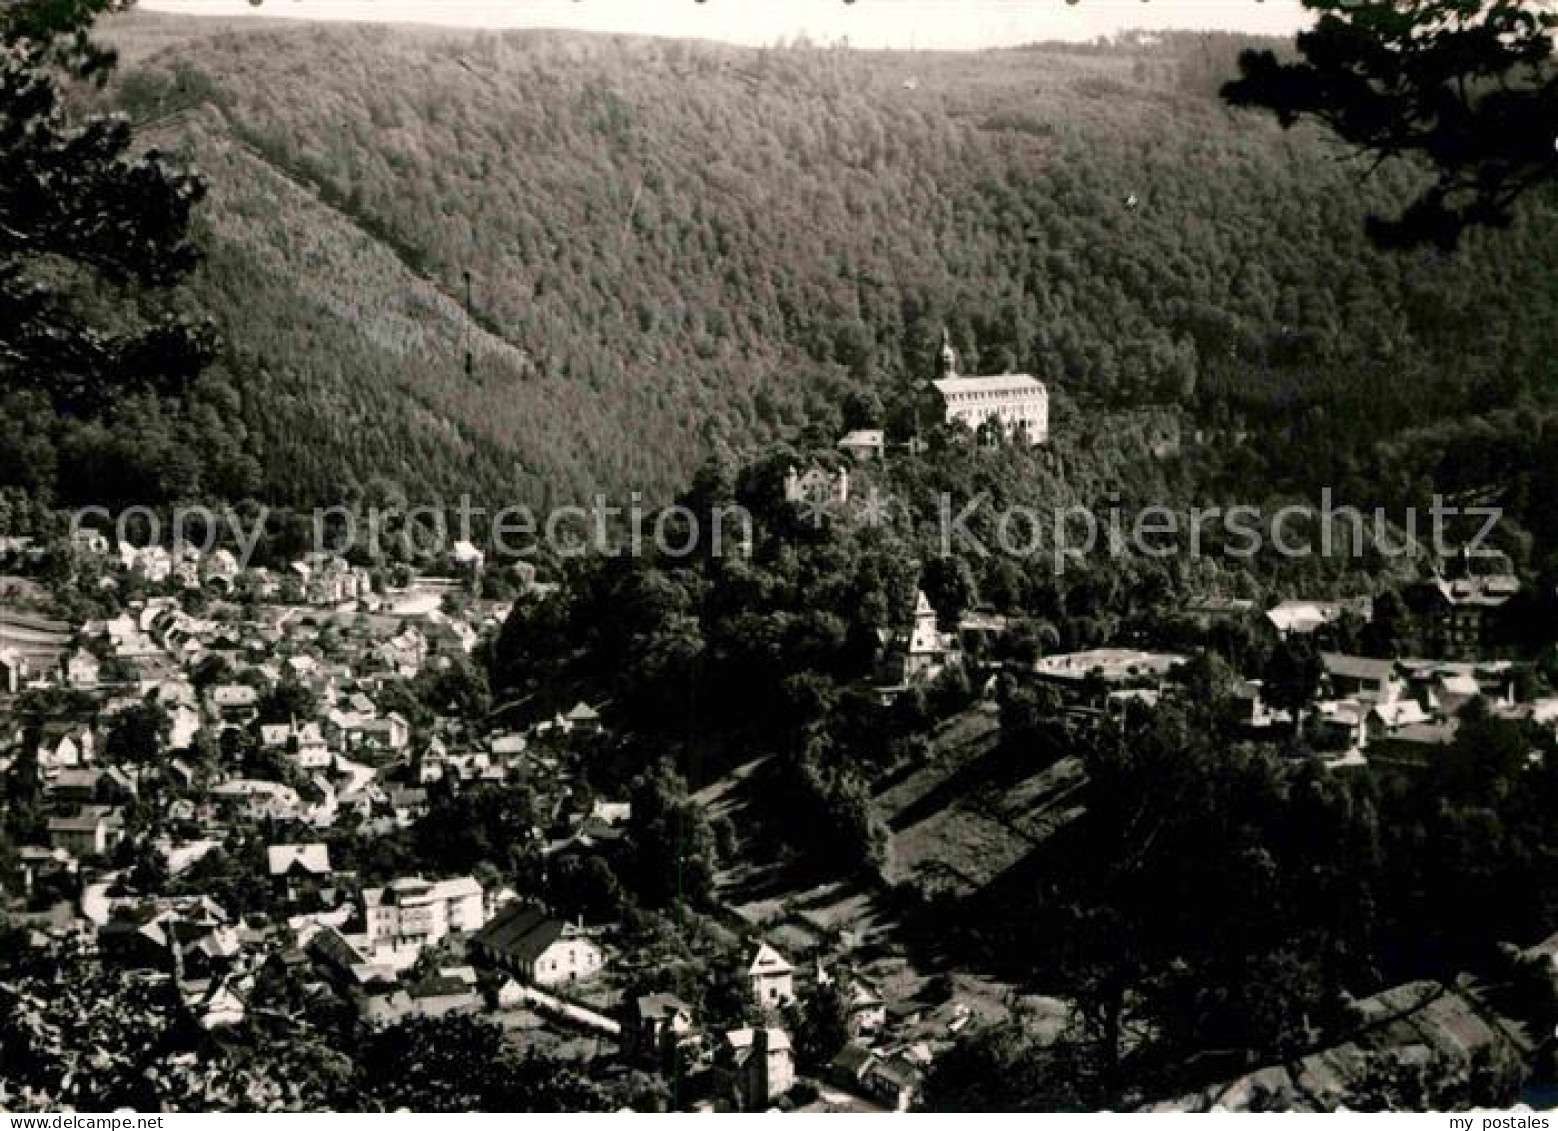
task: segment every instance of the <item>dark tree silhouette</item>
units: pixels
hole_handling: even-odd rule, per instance
[[[132,156],[130,127],[121,116],[96,116],[74,123],[62,105],[60,79],[103,81],[115,61],[111,51],[92,42],[87,31],[94,16],[126,7],[122,0],[26,0],[0,11],[0,380],[8,386],[41,388],[62,412],[91,416],[121,393],[136,391],[180,392],[192,382],[213,352],[210,327],[175,315],[160,296],[194,267],[197,252],[188,237],[190,215],[204,188],[192,174],[174,169],[155,151]]]
[[[1469,226],[1506,227],[1518,197],[1558,174],[1553,123],[1558,105],[1558,75],[1552,67],[1553,34],[1558,18],[1548,0],[1304,0],[1306,7],[1321,14],[1315,28],[1298,36],[1299,61],[1283,62],[1272,51],[1245,51],[1239,60],[1242,77],[1223,86],[1223,97],[1234,105],[1271,109],[1285,127],[1309,117],[1322,123],[1371,162],[1369,171],[1391,158],[1419,158],[1433,169],[1434,181],[1396,218],[1370,217],[1367,231],[1383,247],[1435,246],[1451,250]]]
[[[134,5],[135,0],[9,0],[0,10],[0,40],[9,48],[18,49],[34,64],[61,68],[78,78],[103,83],[117,62],[116,51],[91,39],[90,27],[99,16],[125,11]]]

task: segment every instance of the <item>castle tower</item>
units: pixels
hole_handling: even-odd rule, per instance
[[[942,342],[938,360],[938,377],[942,379],[954,378],[957,374],[957,354],[951,342],[949,331],[944,326],[942,336]]]

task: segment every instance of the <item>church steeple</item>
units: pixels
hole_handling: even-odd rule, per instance
[[[949,332],[945,326],[942,333],[942,343],[939,355],[939,378],[949,378],[957,376],[957,355],[952,345]]]

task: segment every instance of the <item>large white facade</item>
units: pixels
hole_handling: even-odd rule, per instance
[[[975,431],[987,424],[999,426],[1008,436],[1025,438],[1029,444],[1037,445],[1047,441],[1049,431],[1047,390],[1043,383],[1028,374],[1008,374],[993,376],[962,376],[957,373],[956,355],[948,342],[943,343],[940,367],[941,377],[933,383],[943,402],[946,423],[962,423]]]
[[[431,945],[453,932],[475,932],[485,923],[482,889],[474,879],[468,877],[432,882],[416,877],[398,879],[383,888],[365,889],[362,893],[368,940],[372,946]]]

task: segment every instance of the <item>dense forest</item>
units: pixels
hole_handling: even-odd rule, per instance
[[[1558,297],[1551,200],[1532,199],[1511,231],[1474,234],[1455,255],[1379,253],[1360,236],[1367,212],[1405,199],[1418,181],[1411,169],[1388,164],[1369,177],[1317,131],[1288,131],[1217,100],[1240,41],[1206,36],[981,53],[872,53],[794,45],[764,49],[564,34],[475,34],[311,25],[255,30],[136,14],[105,25],[127,59],[105,96],[128,113],[142,142],[188,158],[210,183],[196,220],[205,260],[186,297],[215,316],[226,343],[187,407],[137,397],[92,423],[56,421],[40,401],[9,397],[0,451],[4,480],[64,502],[251,496],[292,505],[403,493],[415,503],[459,494],[533,504],[635,490],[663,500],[707,457],[838,425],[845,395],[865,391],[892,406],[926,370],[944,324],[971,371],[1030,370],[1065,400],[1070,443],[1086,449],[1107,409],[1162,405],[1204,439],[1193,476],[1205,490],[1309,491],[1318,483],[1350,484],[1394,502],[1455,467],[1437,453],[1474,447],[1478,475],[1499,450],[1486,437],[1517,431],[1539,451],[1558,322],[1538,315]],[[1410,438],[1446,418],[1453,434]],[[1520,421],[1479,416],[1526,406]]]

